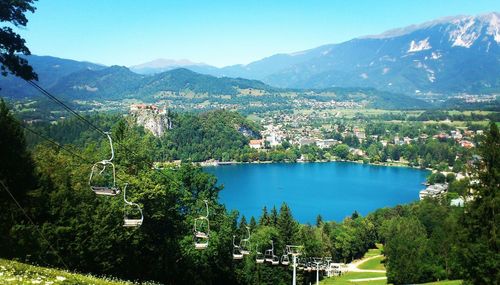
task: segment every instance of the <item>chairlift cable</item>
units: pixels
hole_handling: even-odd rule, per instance
[[[90,126],[97,131],[105,136],[108,136],[108,132],[105,131],[100,128],[81,115],[75,110],[74,110],[55,96],[36,83],[32,81],[26,80],[26,82],[27,82],[44,95],[62,106],[76,117]],[[128,147],[124,145],[118,141],[115,142],[122,147],[128,152],[132,154],[133,156],[137,157],[138,155]],[[160,171],[161,174],[167,178],[170,178],[162,172]]]
[[[45,241],[58,258],[65,268],[65,269],[69,271],[69,268],[62,258],[55,249],[38,227],[26,212],[14,196],[10,191],[6,185],[5,185],[3,180],[0,180],[0,183],[4,189],[14,201],[15,203],[22,212],[29,222],[34,226],[36,230]]]
[[[70,112],[78,118],[83,121],[89,125],[97,131],[106,136],[106,132],[101,129],[84,117],[53,95],[36,83],[32,81],[26,80],[28,83],[38,90],[44,95],[62,106],[68,111]]]
[[[32,129],[22,124],[16,120],[15,122],[21,127],[26,130],[46,141],[65,151],[70,154],[91,165],[95,163],[88,160],[76,152],[65,147],[59,143],[51,139]],[[126,180],[117,175],[117,179],[123,182],[127,181]]]

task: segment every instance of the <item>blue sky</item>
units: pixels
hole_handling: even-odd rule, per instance
[[[182,0],[40,0],[36,3],[37,11],[29,16],[28,27],[21,32],[33,54],[54,56],[79,60],[83,60],[110,65],[114,64],[130,66],[159,58],[179,59],[184,58],[197,62],[203,62],[218,66],[250,62],[273,54],[294,52],[312,48],[325,44],[342,42],[360,36],[380,33],[386,30],[423,22],[445,16],[465,14],[478,14],[500,10],[500,1],[462,0],[422,0],[418,1],[384,0],[363,1],[319,0],[288,1],[274,0],[208,0],[204,1]]]

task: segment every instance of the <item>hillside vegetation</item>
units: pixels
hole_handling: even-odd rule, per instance
[[[273,240],[276,256],[282,256],[286,244],[303,245],[303,257],[330,256],[333,261],[347,263],[361,257],[377,243],[384,243],[388,281],[396,284],[419,283],[437,280],[464,278],[480,284],[491,284],[495,280],[496,257],[491,235],[497,216],[491,216],[491,208],[497,200],[499,132],[493,123],[478,151],[485,162],[470,169],[480,183],[473,185],[477,195],[466,211],[439,200],[425,200],[417,203],[378,210],[364,217],[355,212],[341,222],[324,221],[319,216],[315,225],[297,223],[293,216],[293,210],[284,203],[278,208],[264,209],[259,217],[240,217],[236,211],[228,212],[218,199],[221,188],[214,176],[206,173],[198,166],[188,163],[160,170],[152,168],[157,141],[143,129],[123,119],[96,118],[96,124],[112,133],[115,153],[113,161],[117,171],[116,185],[121,189],[128,183],[127,197],[143,209],[144,223],[137,229],[124,228],[124,196],[106,197],[94,195],[89,186],[89,176],[92,164],[109,157],[110,149],[106,137],[91,135],[91,130],[66,132],[73,140],[62,141],[62,147],[43,139],[28,150],[23,130],[2,101],[0,107],[0,157],[10,164],[0,164],[0,207],[4,213],[0,216],[0,253],[3,258],[25,260],[56,267],[132,280],[152,280],[168,284],[256,284],[288,284],[291,280],[291,270],[284,266],[274,266],[268,263],[256,264],[255,248],[261,252],[269,249]],[[212,133],[203,133],[203,123],[184,128],[180,135],[186,142],[218,138],[211,146],[233,140],[239,145],[244,136],[237,124],[243,122],[237,114],[215,112],[190,119],[203,121]],[[204,210],[204,200],[208,202],[210,225],[209,246],[204,251],[196,250],[193,243],[193,222]],[[251,233],[252,253],[241,260],[233,260],[233,245],[247,236],[247,225]],[[298,278],[299,285],[315,281],[315,273],[302,272]],[[187,154],[202,154],[195,143],[185,145]],[[115,182],[105,173],[102,178],[109,185]],[[474,260],[479,257],[486,261],[478,265]],[[216,123],[223,118],[227,124]]]
[[[122,281],[115,278],[97,277],[90,275],[83,275],[75,273],[71,273],[66,271],[39,266],[35,266],[10,260],[0,259],[0,284],[13,284],[38,284],[42,285],[57,284],[65,285],[70,284],[79,284],[108,285],[128,285],[139,284],[138,283],[127,281]],[[152,282],[145,282],[140,284],[147,285],[147,284],[152,285],[157,284]]]

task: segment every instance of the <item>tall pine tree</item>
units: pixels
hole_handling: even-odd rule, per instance
[[[496,123],[491,123],[489,129],[484,138],[477,148],[482,159],[473,166],[472,173],[474,183],[472,183],[471,202],[466,203],[466,210],[463,216],[464,235],[462,242],[463,249],[461,261],[465,275],[465,279],[470,281],[474,284],[497,284],[500,279],[500,265],[499,267],[500,253],[498,227],[500,223],[500,215],[499,211],[500,203],[500,197],[498,194],[500,187],[500,134]]]
[[[24,219],[14,199],[24,207],[27,206],[27,201],[28,193],[35,188],[37,184],[34,173],[34,164],[30,154],[27,150],[24,135],[19,123],[10,112],[3,100],[0,100],[0,180],[2,185],[0,185],[0,207],[2,210],[2,215],[0,215],[0,253],[5,257],[9,257],[12,248],[10,243],[13,242],[9,236],[10,228],[20,220],[18,219]]]

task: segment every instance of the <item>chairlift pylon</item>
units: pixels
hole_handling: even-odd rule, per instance
[[[126,227],[138,227],[142,225],[144,217],[143,214],[142,210],[139,204],[131,202],[126,199],[126,191],[128,184],[129,183],[126,183],[123,189],[124,196],[123,196],[125,204],[124,207],[124,222],[123,226]],[[131,218],[127,215],[128,211],[127,210],[127,206],[131,206],[134,207],[139,210],[141,217],[139,218]]]
[[[111,155],[110,159],[106,159],[95,163],[92,167],[89,179],[89,184],[92,190],[95,194],[100,195],[114,196],[120,193],[120,190],[116,186],[116,174],[115,167],[112,161],[114,158],[114,150],[111,135],[110,137],[110,132],[105,132],[108,138],[111,150]],[[98,183],[96,176],[97,176],[104,180],[107,180],[104,174],[107,167],[111,167],[111,176],[108,180],[112,180],[105,183],[99,183],[103,185],[97,185]]]
[[[209,219],[208,220],[209,214],[208,201],[204,200],[206,208],[206,216],[200,216],[194,220],[194,226],[193,230],[194,234],[194,241],[195,249],[202,250],[207,248],[209,243],[209,236],[210,232]]]

